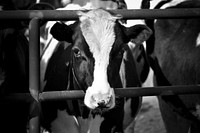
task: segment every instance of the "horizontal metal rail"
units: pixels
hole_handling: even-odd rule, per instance
[[[124,97],[129,97],[146,96],[165,95],[169,95],[178,94],[182,95],[183,94],[200,94],[200,85],[191,85],[183,86],[185,85],[181,85],[179,86],[167,86],[149,87],[136,87],[120,88],[116,88],[115,91],[116,95]],[[40,101],[51,100],[61,100],[72,99],[83,98],[85,94],[83,91],[78,91],[73,90],[75,91],[60,91],[44,92],[40,93],[39,98]]]
[[[123,16],[123,19],[159,19],[174,18],[199,18],[200,16],[200,8],[182,8],[180,9],[135,9],[127,10],[123,9],[113,10],[107,10],[111,12],[111,13],[120,14]],[[41,19],[52,20],[74,20],[78,19],[77,10],[20,10],[18,11],[1,11],[0,14],[0,19],[31,19],[36,17]]]
[[[124,97],[133,97],[142,96],[169,95],[177,94],[181,95],[186,94],[200,94],[200,85],[180,85],[178,86],[167,86],[149,87],[136,87],[120,88],[116,88],[115,91],[116,95]],[[43,92],[39,94],[39,101],[60,100],[75,99],[79,99],[84,98],[85,93],[83,91],[79,90],[74,90],[72,91],[53,91]],[[33,99],[30,93],[13,93],[15,94],[10,94],[6,96],[0,98],[0,101],[3,102],[9,101],[18,102],[31,102]]]

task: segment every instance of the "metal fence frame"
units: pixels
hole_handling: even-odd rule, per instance
[[[0,11],[0,20],[5,19],[10,20],[14,19],[23,20],[30,20],[29,27],[30,38],[29,39],[29,89],[30,93],[19,93],[11,94],[2,98],[0,98],[0,102],[11,101],[15,101],[17,100],[23,102],[30,102],[32,97],[36,100],[39,105],[41,101],[50,100],[56,100],[71,99],[84,98],[84,91],[63,91],[43,92],[39,93],[40,87],[40,75],[39,40],[39,23],[40,19],[51,20],[74,20],[78,19],[78,15],[76,14],[77,10],[46,10],[25,10],[23,11]],[[200,8],[188,8],[186,9],[154,9],[120,10],[107,10],[113,13],[121,14],[124,20],[125,19],[165,19],[169,18],[173,19],[182,18],[200,18]],[[200,93],[200,85],[190,85],[186,86],[182,85],[180,86],[170,86],[148,87],[138,87],[120,88],[116,88],[115,91],[117,94],[125,97],[146,96],[162,95],[181,94],[193,94]],[[31,119],[29,123],[29,127],[30,133],[40,133],[39,116]]]

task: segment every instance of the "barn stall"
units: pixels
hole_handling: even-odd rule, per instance
[[[22,20],[30,20],[29,29],[30,34],[29,43],[29,89],[30,93],[22,94],[16,93],[18,94],[11,94],[7,96],[1,97],[1,102],[11,101],[28,102],[33,108],[40,108],[40,103],[46,100],[61,100],[83,98],[84,96],[84,91],[66,91],[40,92],[40,61],[39,54],[40,56],[39,49],[39,20],[43,19],[51,21],[52,20],[74,20],[78,19],[78,17],[75,10],[70,11],[66,10],[60,11],[47,10],[43,11],[39,10],[29,10],[25,11],[0,11],[0,19],[4,19],[11,20],[15,19]],[[123,19],[155,19],[160,18],[158,19],[177,18],[200,18],[200,9],[192,9],[166,9],[168,10],[160,9],[146,9],[138,10],[140,9],[130,10],[108,10],[111,12],[123,15]],[[142,87],[120,88],[115,88],[115,93],[119,95],[124,97],[147,96],[167,95],[180,94],[193,94],[200,93],[200,85],[189,85],[187,86],[169,86],[147,87]],[[38,116],[30,120],[29,125],[29,133],[40,133],[39,114]],[[32,105],[31,100],[32,96],[35,100],[34,105]]]

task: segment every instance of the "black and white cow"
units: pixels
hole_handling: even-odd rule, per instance
[[[128,9],[124,0],[75,0],[71,1],[59,0],[55,0],[55,3],[68,3],[67,2],[69,3],[64,5],[66,6],[58,7],[52,3],[54,3],[53,1],[50,1],[50,4],[54,5],[55,9],[58,10],[88,10],[100,8],[107,9]],[[44,80],[44,74],[46,70],[46,66],[48,63],[49,59],[52,55],[53,51],[56,49],[58,42],[56,39],[54,39],[50,33],[50,30],[52,26],[57,22],[55,21],[48,21],[47,24],[40,28],[40,34],[41,52],[41,88],[43,89],[45,83]],[[69,24],[70,24],[74,22],[75,21],[67,21],[64,23]],[[40,0],[40,2],[49,2],[45,0],[44,0]]]
[[[151,34],[151,30],[144,25],[137,25],[127,28],[122,25],[118,22],[121,18],[119,15],[114,15],[102,9],[96,9],[86,12],[77,12],[80,19],[71,25],[66,25],[63,23],[56,23],[51,30],[53,37],[60,41],[59,47],[56,50],[49,61],[46,73],[46,85],[43,91],[64,90],[82,90],[86,93],[84,99],[79,100],[55,101],[46,101],[42,102],[43,118],[44,118],[43,125],[46,129],[53,132],[60,131],[61,122],[64,117],[56,119],[57,110],[59,109],[62,113],[66,110],[69,115],[74,115],[72,123],[67,123],[74,132],[83,132],[81,131],[99,133],[123,132],[124,106],[125,99],[117,95],[115,95],[114,88],[128,87],[135,86],[140,86],[141,84],[132,54],[127,44],[130,40],[141,43],[149,38]],[[136,111],[139,105],[140,99],[137,97],[132,99],[133,104],[136,104]],[[76,127],[72,129],[73,123],[76,123]],[[87,128],[83,128],[83,125],[87,125]],[[69,131],[69,128],[64,131]],[[69,118],[66,114],[65,117]]]
[[[155,31],[154,38],[150,41],[152,41],[153,45],[151,45],[153,50],[150,54],[154,55],[155,60],[152,62],[155,75],[155,85],[161,86],[170,85],[196,85],[200,83],[200,73],[199,69],[200,65],[199,63],[200,59],[200,50],[199,46],[200,42],[200,18],[196,19],[167,19],[161,20],[159,19],[152,23]],[[166,129],[168,133],[193,133],[200,132],[199,125],[199,111],[200,97],[199,93],[194,95],[185,95],[166,97],[159,97],[159,105],[160,109],[165,125]],[[169,8],[200,8],[200,1],[187,1],[179,4]],[[154,21],[153,19],[149,21]]]

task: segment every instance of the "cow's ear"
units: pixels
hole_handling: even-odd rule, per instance
[[[152,30],[146,26],[144,25],[134,25],[134,26],[126,28],[125,33],[128,39],[128,41],[131,41],[136,44],[141,44],[145,41],[151,36],[152,32]]]
[[[72,43],[72,36],[73,32],[71,28],[65,24],[60,22],[56,22],[52,27],[50,31],[50,32],[54,38],[58,40],[59,41],[65,41],[69,43]]]

